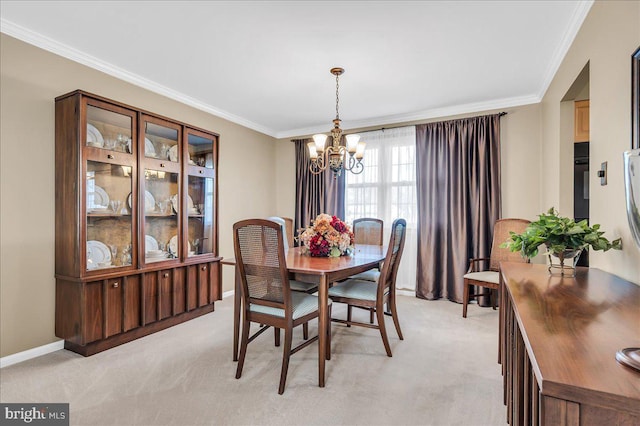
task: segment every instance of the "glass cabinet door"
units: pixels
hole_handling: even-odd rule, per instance
[[[191,130],[190,130],[187,137],[188,143],[188,156],[189,154],[188,164],[213,169],[214,167],[214,136],[205,134]]]
[[[214,189],[214,179],[210,178],[194,176],[188,176],[188,239],[189,247],[188,256],[193,256],[203,254],[210,254],[214,253],[214,244],[215,233],[213,217],[214,199],[215,194]]]
[[[179,214],[180,208],[179,185],[179,173],[150,169],[146,168],[144,172],[144,205],[139,208],[144,209],[144,228],[145,232],[143,245],[145,264],[177,258],[180,252]]]
[[[93,270],[132,265],[132,258],[131,254],[132,246],[133,217],[130,208],[124,203],[132,190],[133,174],[131,166],[113,164],[88,160],[86,169],[86,270]]]
[[[134,220],[130,207],[126,202],[132,191],[135,184],[135,159],[132,146],[136,117],[135,112],[120,108],[104,105],[96,100],[95,105],[86,103],[86,111],[85,156],[84,209],[86,221],[85,234],[86,247],[85,269],[91,271],[131,266],[133,262],[132,255]]]
[[[215,168],[217,152],[217,135],[212,134],[194,129],[186,128],[187,164],[185,168],[187,175],[186,183],[187,189],[187,228],[188,256],[194,256],[208,254],[217,254],[215,219],[214,209],[216,202],[216,172]]]
[[[86,146],[120,152],[133,153],[132,141],[133,117],[112,111],[92,105],[87,105],[86,116]]]
[[[162,125],[152,122],[145,122],[144,141],[144,154],[146,158],[150,158],[162,160],[168,160],[171,162],[177,163],[181,161],[178,140],[178,129]]]
[[[141,245],[143,257],[146,264],[173,259],[178,259],[182,252],[182,234],[180,227],[183,205],[181,187],[181,164],[180,143],[181,131],[179,125],[148,116],[143,116],[143,129],[144,147],[139,147],[140,153],[144,152],[144,192],[139,196],[140,209],[143,209],[144,235],[139,236],[145,239]]]

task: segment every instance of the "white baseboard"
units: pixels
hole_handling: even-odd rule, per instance
[[[64,349],[64,340],[60,340],[55,342],[34,348],[14,354],[10,355],[0,358],[0,368],[2,368],[25,361],[34,358],[59,350]]]
[[[234,290],[230,290],[222,293],[224,294],[222,295],[223,299],[234,295]]]

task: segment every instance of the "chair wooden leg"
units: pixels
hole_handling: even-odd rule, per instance
[[[377,322],[378,320],[378,325],[386,352],[388,357],[392,357],[392,353],[390,347],[386,330],[385,326],[384,311],[381,306],[376,310]]]
[[[250,321],[244,319],[242,326],[242,334],[240,348],[240,353],[237,366],[236,375],[236,379],[239,379],[241,376],[245,359],[247,348],[249,336],[250,325]]]
[[[374,313],[375,311],[372,307],[370,310],[370,324],[373,324],[374,320]]]
[[[283,358],[279,388],[278,393],[283,394],[285,387],[286,382],[286,378],[288,370],[289,361],[291,353],[292,339],[293,330],[292,327],[287,327],[285,330],[285,342],[283,352]]]
[[[280,329],[275,327],[274,328],[274,334],[275,346],[278,347],[280,346]]]
[[[348,305],[347,317],[347,321],[351,322],[352,318],[352,306],[350,305]],[[350,327],[350,324],[347,324],[347,327]]]
[[[326,360],[330,360],[331,358],[331,336],[332,338],[331,331],[331,315],[332,305],[329,305],[328,308],[327,328],[326,341]]]
[[[302,325],[303,331],[303,338],[304,340],[308,340],[309,336],[308,327],[308,322],[306,322]]]
[[[398,335],[400,340],[403,340],[403,336],[401,330],[398,316],[396,303],[395,296],[394,296],[388,300],[387,307],[390,309],[394,324]]]
[[[463,318],[467,318],[467,307],[469,300],[469,285],[466,279],[464,281],[463,287],[464,285],[463,294]]]

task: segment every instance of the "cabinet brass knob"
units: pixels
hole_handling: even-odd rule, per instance
[[[112,159],[115,157],[111,154],[108,154],[107,157],[108,159]]]
[[[202,174],[203,174],[203,170],[200,170],[199,173]]]
[[[205,271],[206,271],[207,267],[206,266],[202,266],[202,270]]]
[[[119,283],[118,282],[114,282],[112,286],[114,287],[112,288],[117,288],[119,287]]]
[[[165,165],[166,164],[162,163],[161,162],[160,167],[165,167]]]
[[[164,273],[163,277],[166,278],[170,277],[169,276],[169,274],[168,273]]]

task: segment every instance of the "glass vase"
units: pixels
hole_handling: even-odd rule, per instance
[[[576,267],[583,249],[572,250],[568,249],[558,253],[548,251],[548,270],[551,275],[557,275],[565,277],[575,277],[576,273]]]

